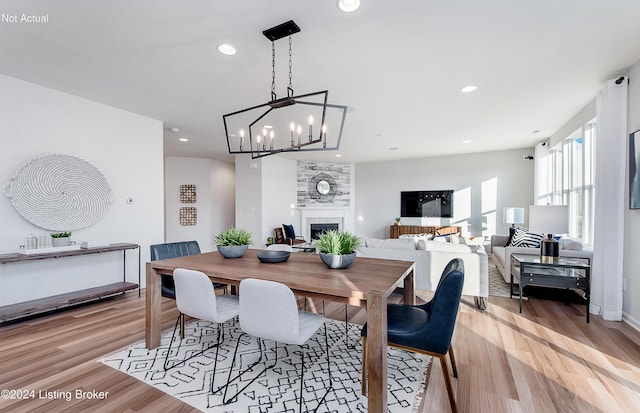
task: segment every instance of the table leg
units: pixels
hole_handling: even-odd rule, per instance
[[[367,303],[367,323],[368,327],[367,338],[367,350],[366,359],[368,375],[368,413],[381,413],[387,411],[387,334],[386,330],[387,322],[387,298],[382,293],[376,292],[372,292],[368,294]]]
[[[151,267],[151,263],[146,263],[146,301],[145,324],[145,329],[146,349],[152,349],[160,346],[161,322],[161,278],[154,268]]]
[[[519,312],[522,313],[522,304],[523,284],[523,278],[522,274],[521,274],[519,282],[519,308],[520,306]]]
[[[412,305],[416,305],[415,294],[415,280],[414,276],[415,270],[415,266],[406,277],[405,276],[403,289],[404,293],[404,304]]]

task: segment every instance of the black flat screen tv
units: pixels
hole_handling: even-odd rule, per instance
[[[441,190],[437,191],[401,191],[401,217],[428,217],[449,218],[453,218],[453,190]]]

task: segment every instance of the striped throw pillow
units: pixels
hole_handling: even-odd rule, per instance
[[[538,234],[529,232],[525,229],[517,228],[510,242],[509,246],[522,247],[539,248],[540,244],[544,237],[544,234]]]

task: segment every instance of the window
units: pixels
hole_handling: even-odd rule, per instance
[[[591,245],[593,240],[594,219],[595,187],[594,171],[595,159],[596,119],[593,119],[577,130],[555,146],[545,155],[543,160],[538,160],[536,173],[538,179],[536,204],[569,205],[569,235],[580,240],[587,245]]]

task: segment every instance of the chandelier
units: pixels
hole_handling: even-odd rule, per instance
[[[295,96],[292,84],[292,35],[301,31],[296,23],[291,20],[262,32],[272,42],[272,71],[271,100],[265,103],[223,115],[223,119],[229,154],[250,154],[254,159],[270,155],[287,152],[339,150],[347,110],[347,106],[328,103],[328,90],[319,91]],[[289,42],[289,83],[286,97],[278,98],[275,89],[275,41],[288,36]]]

